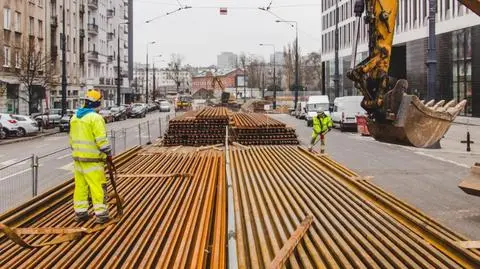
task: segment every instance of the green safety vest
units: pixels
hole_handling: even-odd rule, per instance
[[[75,114],[70,121],[70,129],[69,140],[72,151],[72,156],[75,161],[94,162],[99,162],[105,160],[107,156],[111,151],[111,147],[107,137],[105,122],[102,116],[96,113],[92,112],[85,115],[81,118],[78,118]]]

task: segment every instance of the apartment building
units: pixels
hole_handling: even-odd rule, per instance
[[[436,17],[437,51],[437,84],[440,94],[439,99],[452,99],[461,100],[466,99],[468,103],[463,114],[469,116],[475,116],[480,117],[480,50],[471,49],[480,46],[480,17],[455,0],[438,0]],[[422,98],[426,96],[427,82],[426,54],[428,31],[428,0],[399,0],[399,5],[392,56],[390,75],[397,78],[405,78],[409,80],[410,88]],[[357,94],[351,82],[345,75],[350,66],[355,16],[353,12],[354,0],[327,0],[322,2],[322,60],[324,68],[325,88],[332,99],[335,95],[333,78],[335,67],[335,37],[337,2],[339,15],[339,45],[340,95],[348,95]],[[360,37],[359,52],[357,61],[366,58],[368,52],[367,39],[367,29],[362,22]]]
[[[15,73],[24,66],[21,61],[26,52],[31,48],[37,52],[41,52],[42,58],[46,54],[45,49],[45,0],[27,0],[23,1],[13,0],[0,0],[0,28],[3,29],[3,33],[0,37],[0,42],[1,46],[0,57],[1,64],[0,69],[0,112],[9,113],[19,113],[23,114],[32,113],[39,111],[46,105],[44,101],[46,89],[40,85],[32,85],[30,95],[24,85]]]
[[[87,62],[87,89],[100,89],[103,94],[105,106],[110,106],[115,104],[117,99],[117,68],[119,68],[117,61],[117,56],[120,55],[121,91],[121,102],[129,101],[131,94],[128,78],[128,2],[121,0],[109,0],[105,1],[91,0],[84,0],[88,2],[88,13],[87,36],[88,51]],[[120,39],[120,46],[117,44]]]
[[[237,55],[231,52],[223,52],[217,56],[217,67],[220,69],[224,69],[235,68],[237,65],[237,59],[238,59]]]
[[[51,61],[54,65],[55,77],[55,83],[51,88],[47,95],[51,107],[56,108],[61,108],[62,84],[61,86],[63,56],[62,51],[62,35],[65,34],[66,62],[67,94],[67,109],[75,109],[81,106],[86,90],[86,78],[87,64],[86,60],[87,42],[86,33],[88,17],[87,0],[48,0],[46,14],[47,24],[47,47],[50,52]],[[65,25],[65,33],[62,26]]]
[[[178,71],[178,79],[175,71],[171,71],[163,68],[154,68],[150,65],[148,72],[148,87],[149,91],[148,95],[150,100],[169,95],[175,95],[178,93],[188,93],[191,91],[192,77],[190,72],[183,70]],[[132,85],[133,92],[137,93],[138,101],[145,101],[146,89],[146,70],[144,64],[137,64],[134,69],[134,79]],[[180,84],[177,91],[177,80]]]

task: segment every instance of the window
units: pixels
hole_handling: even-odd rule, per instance
[[[76,38],[73,38],[73,45],[72,43],[73,47],[73,52],[76,53]]]
[[[20,32],[21,32],[21,13],[19,12],[15,12],[15,31]]]
[[[17,50],[15,53],[15,66],[16,68],[20,68],[21,67],[20,52]]]
[[[4,8],[4,29],[9,30],[10,30],[10,9],[8,8]]]
[[[4,67],[9,67],[10,65],[10,48],[6,46],[4,48]]]
[[[29,33],[30,35],[34,35],[34,19],[33,17],[29,17]]]
[[[42,20],[38,20],[38,37],[43,37],[43,22]]]

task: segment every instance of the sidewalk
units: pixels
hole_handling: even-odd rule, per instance
[[[475,125],[480,126],[480,118],[476,117],[471,117],[459,116],[455,119],[454,123],[458,124],[471,125]]]
[[[16,137],[11,138],[7,138],[2,140],[0,140],[0,145],[4,145],[16,143],[20,142],[27,141],[43,137],[48,136],[54,135],[58,133],[59,133],[58,128],[53,128],[51,129],[45,129],[38,133],[34,135],[29,135],[29,136],[14,138]]]

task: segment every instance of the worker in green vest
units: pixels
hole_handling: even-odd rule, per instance
[[[75,187],[74,192],[74,209],[77,221],[82,222],[88,220],[89,216],[88,212],[89,204],[88,196],[90,196],[92,201],[97,223],[104,223],[109,220],[109,216],[106,199],[107,191],[106,178],[104,168],[105,162],[112,162],[111,147],[107,137],[105,122],[102,116],[97,113],[101,105],[102,96],[100,91],[96,90],[89,90],[85,99],[85,103],[84,107],[79,109],[70,121],[70,129],[69,140],[72,151],[72,155],[74,162]]]
[[[321,109],[317,111],[317,116],[313,117],[313,130],[311,142],[309,149],[311,152],[313,149],[313,147],[316,143],[318,139],[319,137],[321,145],[320,147],[322,155],[324,152],[325,154],[325,134],[329,131],[330,131],[333,126],[333,123],[331,118]]]

